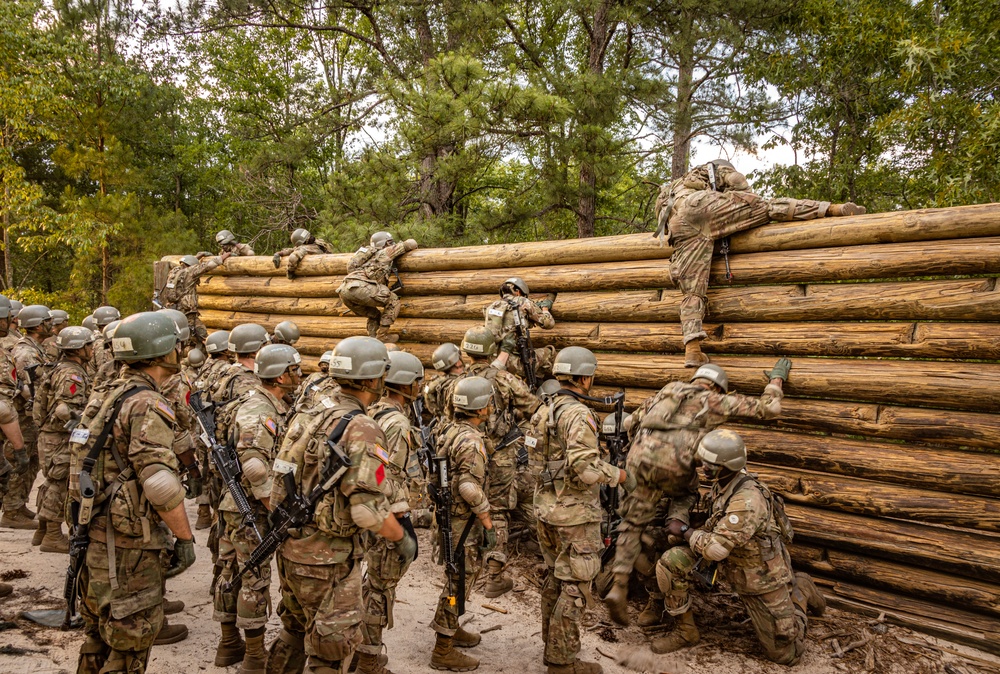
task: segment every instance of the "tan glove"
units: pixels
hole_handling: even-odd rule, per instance
[[[403,244],[406,250],[407,251],[411,251],[417,248],[419,243],[414,239],[407,239]]]

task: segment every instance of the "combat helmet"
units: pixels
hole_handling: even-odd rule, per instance
[[[206,350],[209,355],[224,352],[228,350],[230,331],[220,330],[212,333],[206,340]]]
[[[49,312],[53,322],[53,327],[61,325],[68,322],[69,318],[69,313],[63,310],[53,309]]]
[[[424,369],[422,364],[417,357],[409,353],[402,351],[395,351],[388,354],[389,360],[389,368],[386,377],[386,384],[392,384],[404,386],[410,385],[424,376]]]
[[[370,239],[370,244],[374,249],[379,250],[394,243],[393,238],[391,233],[382,231],[383,232],[377,232],[372,235]]]
[[[234,353],[241,355],[251,354],[255,353],[268,343],[268,337],[267,332],[262,326],[253,323],[239,324],[231,330],[228,337],[228,350]]]
[[[159,309],[157,313],[161,313],[171,318],[177,327],[178,339],[182,342],[186,342],[190,337],[190,331],[188,319],[184,313],[174,309]]]
[[[127,317],[119,325],[112,340],[114,359],[128,363],[154,359],[168,354],[175,349],[178,342],[177,328],[173,320],[168,316],[159,312],[141,312]]]
[[[206,362],[206,355],[198,348],[193,348],[188,352],[187,359],[190,367],[199,368]]]
[[[9,319],[11,316],[11,302],[6,296],[0,295],[0,319]]]
[[[307,244],[312,237],[311,233],[307,230],[303,228],[297,228],[290,234],[290,240],[293,246],[297,246]]]
[[[462,342],[462,350],[474,357],[488,357],[497,354],[497,347],[495,335],[490,329],[483,326],[475,326],[466,331],[465,335]]]
[[[98,327],[102,328],[114,320],[119,320],[121,317],[119,310],[112,306],[105,305],[97,308],[93,314],[94,319]]]
[[[55,346],[61,350],[70,350],[82,348],[94,342],[96,338],[95,333],[88,329],[82,326],[70,326],[62,329],[58,334],[55,341]]]
[[[698,379],[704,379],[718,386],[724,393],[728,393],[728,388],[729,384],[727,375],[723,368],[715,364],[710,363],[701,366],[696,370],[690,381],[694,381]]]
[[[452,403],[455,408],[468,411],[477,411],[486,408],[490,403],[493,397],[493,390],[490,381],[482,377],[467,377],[459,380],[455,386],[452,396]]]
[[[217,243],[221,246],[231,245],[229,244],[235,243],[236,239],[235,235],[230,231],[225,229],[220,231],[215,235],[215,239]]]
[[[298,341],[300,335],[300,331],[297,325],[292,321],[282,321],[275,326],[273,337],[275,341],[280,340],[280,343],[291,345]]]
[[[198,264],[198,260],[196,256],[192,255],[185,255],[181,257],[179,262],[185,266],[192,267]]]
[[[513,294],[511,287],[515,288],[521,292],[524,296],[528,296],[529,292],[527,284],[519,277],[511,277],[503,282],[500,287],[500,296],[503,297],[508,294]]]
[[[739,434],[729,429],[717,429],[705,434],[698,446],[695,457],[703,463],[715,466],[720,466],[734,472],[741,470],[746,466],[747,458],[745,443]]]
[[[456,364],[461,358],[461,352],[459,348],[451,342],[441,344],[432,354],[432,363],[435,369],[443,372],[448,370]]]
[[[93,315],[89,315],[82,320],[81,325],[90,329],[97,332],[98,328],[96,322],[94,319]]]
[[[597,360],[592,351],[583,347],[571,346],[559,351],[553,363],[552,372],[559,379],[571,376],[593,376],[597,367]]]
[[[41,305],[29,305],[20,310],[18,317],[19,324],[26,329],[34,328],[51,319],[51,313],[48,307]]]
[[[10,300],[11,310],[11,317],[18,318],[20,312],[24,307],[23,303],[17,300]]]
[[[301,357],[297,350],[287,344],[269,344],[261,348],[257,353],[254,364],[254,373],[262,379],[276,379],[291,368],[298,368],[301,363]]]
[[[113,321],[104,327],[103,331],[100,331],[104,338],[108,340],[113,339],[115,331],[120,324],[122,320]],[[96,337],[98,331],[94,331]]]
[[[336,346],[330,359],[329,373],[338,379],[355,380],[364,380],[380,378],[385,374],[389,364],[389,355],[383,343],[374,337],[354,336],[340,341]]]

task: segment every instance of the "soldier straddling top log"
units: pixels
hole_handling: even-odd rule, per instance
[[[745,177],[726,160],[717,159],[691,171],[682,178],[663,186],[656,201],[655,212],[658,223],[657,236],[666,231],[673,251],[670,261],[670,276],[684,295],[679,309],[685,347],[685,367],[697,367],[710,361],[702,352],[699,343],[708,336],[701,325],[707,308],[707,291],[715,242],[736,233],[777,221],[781,222],[809,220],[817,218],[865,214],[866,209],[853,203],[833,204],[829,202],[787,198],[765,199],[753,193]]]
[[[303,259],[309,254],[327,254],[335,252],[333,246],[329,243],[312,235],[308,230],[299,227],[291,233],[290,238],[293,248],[285,248],[275,253],[272,258],[275,269],[280,267],[281,257],[288,257],[286,272],[287,278],[294,279],[296,275],[296,270]]]
[[[399,298],[392,290],[401,288],[401,283],[395,288],[389,288],[388,278],[394,271],[395,260],[402,255],[417,248],[418,244],[413,238],[400,243],[394,243],[392,236],[389,232],[377,232],[370,238],[370,245],[359,249],[348,263],[348,273],[337,292],[345,306],[355,314],[367,318],[367,331],[369,336],[375,337],[384,342],[394,342],[398,340],[398,334],[390,334],[389,330],[400,312]]]

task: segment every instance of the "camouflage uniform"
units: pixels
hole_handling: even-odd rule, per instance
[[[212,387],[210,396],[212,402],[221,407],[239,398],[244,394],[259,384],[259,380],[252,370],[241,363],[237,362],[222,371]]]
[[[164,383],[160,392],[171,404],[176,415],[178,432],[174,444],[174,450],[184,465],[189,465],[195,462],[196,446],[195,439],[199,434],[199,428],[189,403],[191,391],[191,382],[186,372],[182,370],[169,377]]]
[[[470,519],[491,509],[487,494],[487,453],[485,439],[478,428],[462,419],[448,424],[439,436],[437,456],[448,456],[452,495],[451,518],[453,544],[457,546],[463,531]],[[453,637],[459,629],[458,607],[449,601],[449,590],[457,587],[459,579],[457,575],[450,572],[445,568],[446,581],[431,626],[437,633],[447,637]],[[483,566],[479,543],[483,535],[483,526],[476,520],[465,543],[464,557],[466,600]],[[476,495],[468,501],[461,493],[460,486],[468,483],[467,491]]]
[[[15,399],[15,407],[19,413],[19,422],[24,441],[24,445],[30,460],[28,472],[10,477],[8,495],[13,499],[19,500],[22,506],[26,503],[40,468],[40,458],[38,452],[38,427],[33,420],[31,404],[18,395]],[[29,336],[25,335],[19,339],[13,348],[11,354],[19,386],[28,387],[29,369],[35,367],[32,384],[37,386],[43,376],[41,369],[47,362],[42,347]]]
[[[487,422],[481,427],[487,436],[489,487],[488,496],[491,506],[491,516],[497,535],[497,547],[486,555],[486,561],[495,560],[504,566],[507,562],[506,553],[510,520],[515,512],[521,514],[527,523],[534,528],[535,521],[533,508],[524,503],[519,504],[515,481],[518,468],[516,457],[523,440],[519,440],[498,451],[494,450],[505,436],[517,426],[518,418],[527,421],[542,402],[528,389],[524,381],[507,371],[499,370],[487,363],[477,362],[470,366],[456,382],[466,377],[483,377],[493,385],[494,410]]]
[[[260,384],[240,398],[229,434],[235,441],[235,450],[242,467],[255,458],[267,468],[264,476],[251,481],[244,469],[241,483],[249,498],[261,536],[266,536],[268,529],[268,511],[260,499],[269,497],[272,489],[271,465],[284,430],[284,416],[287,411],[286,404]],[[259,574],[250,571],[237,583],[227,590],[225,583],[218,583],[216,587],[213,619],[222,623],[234,623],[241,629],[261,628],[267,623],[270,600],[270,586],[271,564],[269,558],[261,565]],[[221,501],[219,508],[226,529],[219,540],[218,563],[225,568],[221,575],[225,581],[232,577],[235,568],[243,566],[258,542],[251,529],[245,525],[232,497],[227,491]]]
[[[703,527],[692,532],[688,545],[671,548],[658,561],[656,571],[658,584],[664,593],[667,611],[675,616],[687,612],[691,602],[688,590],[690,573],[700,558],[707,562],[725,555],[719,566],[722,576],[739,596],[747,610],[755,630],[768,658],[779,664],[794,665],[799,661],[806,647],[806,599],[797,590],[790,559],[773,518],[769,489],[752,476],[741,471],[725,487],[715,482],[708,497],[710,503],[709,518]]]
[[[54,362],[58,360],[61,354],[60,350],[56,347],[56,335],[53,335],[42,341],[42,349],[48,362]]]
[[[192,340],[196,340],[198,344],[203,345],[208,335],[207,329],[199,316],[197,287],[199,283],[200,276],[215,269],[224,262],[220,257],[211,257],[192,266],[180,264],[170,270],[164,287],[160,295],[164,302],[166,307],[181,311],[187,317],[191,333]]]
[[[100,452],[92,475],[98,493],[113,484],[113,496],[96,510],[89,529],[90,543],[80,581],[82,592],[81,613],[84,619],[86,640],[82,646],[78,674],[119,673],[142,674],[145,670],[150,649],[163,624],[163,570],[161,555],[172,543],[173,537],[143,495],[142,482],[157,471],[165,469],[177,474],[179,467],[172,448],[176,423],[172,407],[156,390],[155,381],[141,373],[128,367],[107,396],[90,396],[81,426],[89,429],[91,438],[98,436],[115,402],[128,390],[136,386],[149,388],[125,400],[113,427],[111,443],[114,450]],[[70,497],[79,500],[78,474],[88,445],[71,443]],[[165,513],[183,502],[183,494],[179,494],[175,502],[163,505]],[[126,470],[134,477],[122,483],[116,479]]]
[[[396,243],[377,250],[369,246],[363,247],[353,256],[348,265],[348,273],[337,292],[343,304],[356,315],[366,317],[368,335],[375,337],[379,327],[388,329],[397,318],[400,310],[399,297],[388,287],[388,279],[395,259],[408,251],[404,243]]]
[[[245,243],[236,242],[231,244],[221,246],[220,248],[222,253],[230,253],[233,257],[246,256],[255,256],[256,254],[251,246]]]
[[[112,350],[111,341],[102,336],[98,336],[93,345],[94,355],[87,365],[90,369],[91,378],[96,380],[98,373],[103,369],[107,372],[108,368],[104,367],[109,363],[113,363],[114,359]],[[110,366],[115,368],[111,375],[112,380],[116,378],[117,370],[116,366]]]
[[[303,259],[310,254],[331,254],[335,252],[335,248],[331,244],[320,238],[314,238],[313,242],[289,248],[282,249],[275,254],[280,257],[288,257],[286,275],[290,278],[294,278],[297,269]]]
[[[18,420],[17,399],[21,399],[16,381],[15,369],[7,348],[0,348],[0,423],[8,424]],[[3,509],[12,514],[19,510],[22,504],[10,490],[10,483],[13,476],[10,471],[0,476],[0,494]],[[4,437],[2,441],[5,458],[9,461],[14,460],[13,448],[10,442]]]
[[[90,380],[84,365],[68,359],[60,359],[36,396],[32,418],[39,429],[38,446],[43,459],[42,470],[46,482],[38,491],[38,516],[40,520],[59,522],[64,520],[70,468],[69,432],[65,424],[73,417],[81,417],[87,402],[90,388]]]
[[[689,510],[697,499],[698,481],[694,455],[701,437],[733,417],[769,419],[780,414],[782,391],[778,386],[768,384],[760,398],[715,392],[706,382],[699,380],[694,382],[672,382],[644,402],[634,414],[632,428],[637,430],[627,457],[627,470],[637,478],[637,488],[623,500],[615,560],[613,570],[615,574],[630,574],[640,552],[642,531],[654,518],[657,506],[663,498],[673,499],[667,517],[687,523]]]
[[[538,326],[546,330],[554,328],[555,320],[551,313],[543,310],[537,303],[526,297],[518,295],[512,295],[495,301],[484,309],[485,325],[496,336],[499,350],[510,354],[506,369],[520,376],[524,377],[524,370],[516,343],[516,329],[511,305],[516,306],[526,324],[530,327]],[[556,349],[552,345],[535,349],[537,367],[536,372],[540,379],[550,375]]]
[[[700,183],[707,187],[707,171],[701,167],[664,189],[657,203],[657,218],[668,216],[669,243],[673,248],[669,269],[671,278],[683,295],[680,307],[680,318],[685,343],[707,337],[702,325],[707,306],[707,291],[715,242],[738,232],[761,226],[773,221],[802,221],[825,217],[831,202],[787,198],[765,199],[751,192],[744,178],[739,185],[740,189],[727,186],[723,193],[707,189],[694,189],[685,185]],[[719,180],[724,183],[727,175],[736,172],[722,167],[719,171]],[[704,181],[698,176],[692,184],[692,174],[705,174]],[[672,202],[670,209],[663,207],[671,198]]]
[[[321,402],[324,398],[335,399],[339,393],[340,388],[333,376],[320,372],[316,372],[309,375],[300,386],[295,398],[294,411],[298,412],[311,409]]]
[[[539,542],[549,573],[541,593],[542,637],[545,644],[544,661],[556,665],[569,665],[576,661],[580,648],[579,629],[585,607],[591,599],[591,583],[600,570],[602,553],[604,548],[601,532],[603,513],[600,503],[600,484],[618,485],[621,473],[618,467],[601,460],[598,436],[598,423],[591,409],[570,395],[563,394],[554,396],[545,435],[537,439],[543,446],[547,465],[534,497]]]
[[[9,328],[8,334],[0,339],[0,349],[10,352],[15,344],[23,337],[23,334],[16,326],[12,325]]]
[[[312,522],[297,530],[283,544],[277,556],[282,598],[278,612],[284,629],[269,656],[270,671],[292,671],[287,663],[275,662],[278,644],[304,644],[310,670],[326,667],[336,671],[347,663],[363,640],[363,615],[361,561],[364,549],[361,539],[363,531],[354,518],[363,516],[377,523],[367,529],[376,533],[389,515],[390,504],[385,491],[389,460],[384,433],[372,419],[364,414],[364,406],[357,398],[342,392],[331,408],[321,407],[313,414],[298,414],[292,420],[273,468],[275,477],[269,502],[276,505],[285,499],[284,474],[291,472],[299,493],[308,493],[320,480],[319,469],[325,463],[328,450],[326,440],[343,416],[352,411],[360,412],[348,424],[339,444],[353,463],[333,490],[318,502]]]
[[[381,654],[383,629],[391,629],[393,625],[393,610],[397,585],[409,567],[409,563],[404,564],[395,550],[395,544],[380,537],[376,537],[365,554],[367,572],[363,586],[364,608],[364,642],[359,648],[360,653]],[[396,514],[409,512],[409,479],[406,470],[411,454],[420,442],[404,407],[386,397],[368,408],[368,414],[379,424],[386,436],[389,461],[383,488],[388,487],[390,511]]]

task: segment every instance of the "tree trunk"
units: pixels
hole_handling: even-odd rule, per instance
[[[689,10],[681,9],[680,32],[673,38],[678,47],[678,68],[675,112],[672,131],[673,149],[671,167],[671,180],[678,179],[687,173],[690,154],[692,119],[693,78],[695,63],[693,37],[693,18]]]

